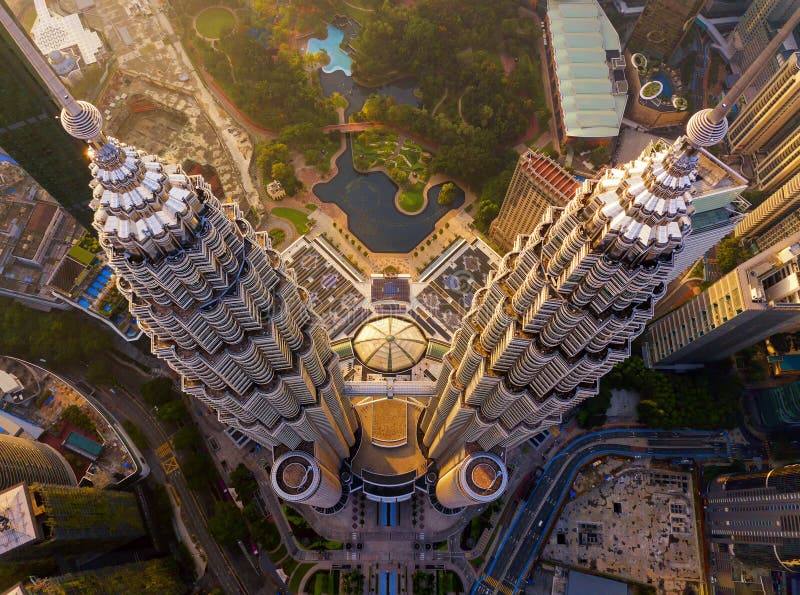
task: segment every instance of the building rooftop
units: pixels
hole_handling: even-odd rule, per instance
[[[98,34],[84,27],[78,14],[73,14],[65,16],[54,15],[50,13],[45,0],[34,0],[37,18],[31,31],[33,39],[42,53],[46,55],[53,51],[77,46],[85,64],[95,64],[98,59],[98,54],[102,51],[103,45]]]
[[[40,537],[28,491],[25,484],[18,484],[0,493],[0,556],[27,544],[37,541]]]
[[[357,358],[366,366],[373,370],[389,373],[403,371],[409,369],[423,357],[427,348],[427,340],[419,326],[412,321],[391,316],[386,316],[368,322],[361,327],[353,339],[353,347]]]
[[[548,0],[549,37],[557,78],[566,135],[570,137],[588,137],[595,138],[610,137],[618,135],[627,100],[627,84],[624,77],[624,61],[618,34],[596,0]],[[615,74],[619,69],[623,74],[621,79]]]

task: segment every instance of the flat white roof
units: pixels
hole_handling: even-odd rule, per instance
[[[20,391],[24,388],[17,377],[0,369],[0,395],[8,394],[12,394]]]
[[[29,543],[34,542],[39,538],[38,530],[25,484],[19,484],[0,493],[0,518],[0,524],[7,524],[7,528],[0,531],[0,556]]]
[[[55,50],[60,50],[75,46],[77,46],[85,65],[97,63],[97,54],[104,48],[98,34],[84,27],[78,14],[72,14],[64,17],[51,14],[44,0],[34,0],[37,18],[32,28],[31,34],[36,44],[42,53],[46,55]]]

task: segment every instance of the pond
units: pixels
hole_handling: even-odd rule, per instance
[[[330,73],[323,73],[319,76],[324,96],[329,97],[335,92],[340,93],[348,102],[348,106],[345,111],[345,119],[348,119],[350,115],[361,110],[367,98],[371,95],[375,94],[394,98],[395,103],[417,107],[421,107],[421,100],[414,94],[417,84],[416,80],[412,77],[402,79],[395,82],[376,87],[365,87],[356,83],[353,78],[342,71]]]
[[[388,176],[381,172],[359,173],[353,167],[351,143],[348,137],[346,151],[337,159],[338,173],[331,181],[314,185],[313,192],[321,201],[336,204],[347,214],[349,231],[354,235],[371,251],[381,253],[409,253],[433,231],[438,220],[451,209],[459,209],[464,203],[465,196],[462,189],[458,189],[456,200],[449,206],[438,205],[437,200],[442,184],[432,187],[428,194],[428,204],[424,210],[414,216],[404,215],[398,211],[394,202],[398,187]]]
[[[309,39],[306,48],[306,53],[317,53],[323,50],[330,58],[330,62],[321,68],[324,73],[332,73],[338,71],[343,72],[348,78],[351,74],[352,59],[340,46],[344,38],[344,32],[333,25],[327,25],[327,37],[323,40],[316,38]]]

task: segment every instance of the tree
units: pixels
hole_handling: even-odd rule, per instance
[[[243,463],[240,463],[229,475],[232,487],[235,488],[240,499],[245,503],[250,502],[258,490],[258,485],[256,480],[252,473]]]
[[[400,186],[404,185],[408,180],[408,175],[402,170],[398,167],[393,167],[389,173],[390,177],[394,182]]]
[[[182,400],[174,400],[160,406],[157,412],[157,417],[162,421],[176,425],[185,421],[189,418],[189,414],[185,404]]]
[[[178,395],[174,389],[172,380],[170,378],[161,376],[147,382],[142,385],[141,390],[142,397],[146,403],[152,406],[160,406],[178,398]]]
[[[595,148],[591,151],[589,159],[594,166],[599,167],[606,164],[610,157],[610,152],[606,146],[600,146]]]
[[[740,264],[744,262],[748,259],[749,255],[745,249],[741,245],[738,239],[734,237],[727,237],[718,244],[716,251],[718,267],[722,273],[728,273]]]
[[[217,502],[215,508],[214,514],[208,519],[208,528],[214,538],[219,544],[227,546],[235,545],[238,541],[247,539],[249,534],[245,519],[241,511],[231,502]]]
[[[439,194],[438,201],[439,205],[450,205],[455,201],[457,197],[456,186],[451,182],[446,182],[442,187]]]
[[[193,425],[186,425],[174,433],[172,440],[173,445],[176,450],[188,450],[200,447],[201,439],[198,429]]]
[[[116,384],[116,380],[112,372],[112,368],[109,361],[106,357],[100,356],[90,361],[87,372],[87,379],[91,385],[112,385]]]

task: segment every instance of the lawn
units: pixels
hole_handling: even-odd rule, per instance
[[[286,234],[284,230],[276,227],[269,230],[269,236],[272,242],[273,247],[277,247],[281,245],[286,238]]]
[[[402,191],[398,199],[398,204],[403,211],[409,214],[414,214],[421,210],[424,202],[423,194],[424,184],[419,182],[408,187]]]
[[[222,7],[212,6],[202,11],[196,16],[195,25],[198,32],[203,36],[209,39],[220,39],[233,30],[236,22],[234,15],[231,10]]]
[[[271,210],[272,215],[290,221],[300,235],[306,234],[309,230],[310,226],[307,214],[299,210],[285,207],[277,207]]]
[[[290,581],[289,588],[292,593],[299,593],[300,584],[305,574],[315,565],[310,563],[303,563],[298,565],[296,569],[292,575]]]

